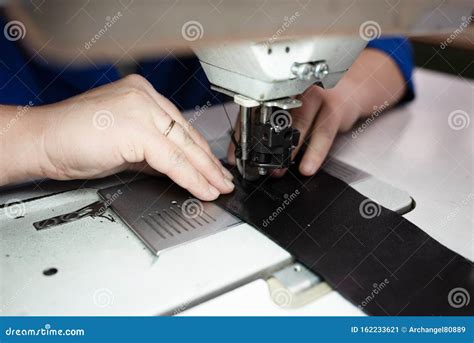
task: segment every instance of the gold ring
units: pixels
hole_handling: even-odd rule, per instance
[[[166,138],[174,126],[176,122],[175,120],[171,120],[170,124],[169,125],[165,131],[164,132],[164,136],[166,136]]]

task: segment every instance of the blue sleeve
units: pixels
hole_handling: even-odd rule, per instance
[[[414,65],[412,48],[408,38],[400,36],[393,36],[389,37],[384,37],[370,41],[366,47],[377,49],[386,53],[392,58],[399,68],[406,82],[406,91],[399,103],[407,102],[413,100],[415,96],[415,91],[412,76]]]
[[[119,79],[118,71],[111,65],[71,66],[57,65],[50,63],[46,63],[40,57],[39,53],[32,55],[26,52],[21,45],[21,40],[13,40],[8,38],[6,34],[0,34],[0,105],[42,105],[57,102],[82,93],[90,89]],[[0,11],[0,32],[4,33],[7,23],[2,16]]]
[[[181,110],[199,109],[204,106],[209,106],[219,104],[225,101],[225,96],[217,92],[210,89],[210,84],[198,59],[194,56],[182,56],[176,57],[173,55],[158,59],[153,59],[141,61],[136,73],[145,77],[154,87],[157,91],[171,101]]]

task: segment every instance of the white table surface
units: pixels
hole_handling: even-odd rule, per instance
[[[332,149],[332,155],[339,159],[409,192],[416,202],[416,208],[404,216],[444,245],[471,260],[474,260],[473,241],[473,211],[474,197],[472,177],[473,169],[473,134],[474,82],[454,76],[418,69],[414,76],[417,96],[415,100],[408,104],[381,115],[364,130],[363,134],[353,138],[351,132],[338,137]],[[257,280],[184,312],[184,315],[363,315],[361,311],[336,293],[332,292],[300,309],[290,310],[279,308],[270,299],[266,284],[263,280]],[[449,124],[449,115],[454,111],[463,111],[470,123],[464,129],[454,130]],[[208,127],[207,137],[211,138],[210,132],[216,133]]]

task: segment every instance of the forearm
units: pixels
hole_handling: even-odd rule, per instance
[[[0,186],[12,183],[43,177],[40,164],[41,154],[41,133],[43,125],[41,111],[36,108],[29,106],[25,106],[21,107],[0,105],[0,164],[1,168],[0,175]]]
[[[407,86],[404,78],[397,65],[390,56],[385,53],[378,50],[369,48],[364,50],[336,87],[341,89],[349,96],[351,101],[359,110],[361,118],[367,116],[374,112],[374,107],[379,108],[381,107],[386,108],[394,105],[401,99],[405,92]]]

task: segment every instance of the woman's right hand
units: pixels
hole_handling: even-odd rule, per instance
[[[154,90],[153,86],[140,76],[132,75],[120,80],[52,105],[33,107],[25,120],[31,120],[26,127],[34,132],[35,158],[34,172],[29,174],[60,180],[95,178],[104,177],[128,169],[159,172],[168,176],[175,182],[201,200],[214,200],[222,193],[230,193],[233,189],[232,176],[212,153],[206,141],[183,117],[176,107],[168,100]],[[174,119],[175,123],[168,135],[164,134]],[[25,125],[18,125],[15,130],[25,129]],[[13,137],[16,132],[9,132]]]

